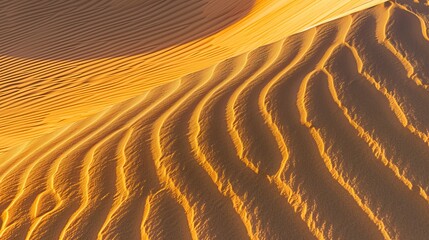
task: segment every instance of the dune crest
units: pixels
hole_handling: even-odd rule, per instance
[[[173,236],[182,239],[423,239],[429,235],[429,166],[429,101],[426,59],[429,53],[428,19],[422,15],[429,9],[424,3],[403,0],[383,4],[330,22],[218,62],[209,67],[139,93],[136,97],[114,105],[92,116],[68,125],[0,155],[0,239],[147,239],[168,239]]]
[[[382,2],[383,0],[364,1],[310,0],[291,1],[287,0],[242,0],[238,1],[216,0],[133,0],[71,1],[41,2],[17,0],[0,2],[0,60],[2,64],[0,75],[0,133],[0,153],[11,147],[43,135],[61,127],[99,112],[109,106],[139,95],[145,91],[211,66],[228,58],[243,54],[256,48],[276,41],[319,24]]]

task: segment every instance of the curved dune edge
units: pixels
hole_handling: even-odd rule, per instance
[[[138,238],[165,239],[171,238],[192,239],[421,239],[429,235],[428,175],[429,141],[428,79],[425,71],[426,57],[429,52],[426,21],[415,8],[426,9],[424,4],[410,6],[400,1],[384,4],[340,19],[218,63],[213,66],[142,93],[134,98],[113,106],[94,116],[67,126],[0,156],[0,239],[96,239],[134,239]]]
[[[374,5],[383,2],[383,0],[366,1],[362,0],[352,1],[324,0],[315,2],[311,0],[299,1],[257,0],[243,18],[221,30],[217,29],[224,19],[218,18],[198,26],[195,31],[203,31],[216,32],[211,35],[149,53],[136,54],[129,56],[108,57],[99,59],[73,60],[23,58],[12,55],[1,55],[0,87],[1,91],[0,98],[0,152],[5,152],[8,148],[43,135],[61,127],[99,112],[107,107],[138,95],[142,92],[182,77],[190,73],[201,70],[226,59],[239,55],[259,47],[282,39],[288,36],[322,23]],[[50,40],[51,33],[49,28],[40,30],[41,37],[26,36],[26,27],[14,29],[14,37],[4,33],[0,42],[13,47],[13,43]],[[46,52],[54,51],[78,59],[80,54],[91,52],[95,55],[99,50],[95,44],[90,48],[74,49],[58,49],[48,46]],[[178,6],[165,13],[170,19],[176,16],[178,20],[190,18],[193,11],[185,11],[191,6],[185,5],[186,1],[178,1]],[[6,10],[9,3],[13,3],[14,10],[22,8],[24,12],[34,12],[38,14],[41,10],[34,4],[27,6],[28,1],[21,2],[17,1],[0,3]],[[105,46],[106,43],[100,42],[100,48],[105,50],[122,48],[127,49],[139,48],[139,43],[133,42],[132,34],[129,41],[124,37],[122,46]],[[169,40],[172,36],[163,34],[155,30],[154,36],[145,31],[146,38],[151,39],[155,36],[160,36],[156,43]],[[40,21],[37,27],[44,26],[43,22],[50,20],[56,11],[49,9],[52,13],[30,21]],[[211,11],[220,11],[221,7],[215,10],[209,8],[220,0],[211,0],[205,11],[209,14],[217,15]],[[81,26],[77,24],[74,28],[68,28],[64,36],[68,36]],[[0,30],[9,29],[7,21]],[[59,8],[63,5],[59,4],[51,7]],[[0,43],[0,50],[6,46]],[[36,47],[41,42],[33,42]],[[249,5],[246,0],[242,5]],[[21,52],[26,50],[16,49]],[[94,29],[95,33],[100,29]],[[52,35],[58,35],[55,31]],[[31,44],[27,44],[31,50]]]

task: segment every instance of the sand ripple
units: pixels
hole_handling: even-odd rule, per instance
[[[136,97],[114,105],[95,115],[62,127],[27,144],[17,146],[0,156],[0,239],[13,239],[275,239],[425,239],[429,234],[429,104],[427,64],[429,49],[427,6],[423,3],[403,0],[383,4],[324,24],[284,39],[218,62],[214,65],[139,93]]]

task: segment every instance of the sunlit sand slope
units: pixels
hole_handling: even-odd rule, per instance
[[[226,59],[282,39],[290,35],[327,21],[380,3],[385,0],[318,0],[162,0],[94,0],[56,1],[0,0],[0,133],[0,153],[13,146],[42,135],[98,112],[111,105],[139,95],[143,91],[166,83],[190,73],[201,70]]]
[[[220,62],[212,66],[149,90],[86,119],[67,126],[0,155],[0,239],[267,239],[425,239],[429,234],[429,84],[428,69],[429,43],[425,15],[429,8],[425,4],[405,1],[389,2],[334,21]]]

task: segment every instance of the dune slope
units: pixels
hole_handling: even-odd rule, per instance
[[[178,79],[193,72],[198,71],[231,57],[236,56],[335,18],[380,3],[384,0],[357,0],[351,1],[323,0],[315,2],[311,0],[292,1],[288,0],[241,0],[237,1],[221,0],[148,0],[54,1],[0,0],[0,7],[0,109],[0,152],[4,152],[10,147],[27,141],[99,112],[109,106],[139,95],[144,91]]]
[[[15,146],[0,156],[0,239],[140,239],[352,239],[423,239],[429,235],[429,108],[427,62],[429,47],[427,28],[429,7],[423,2],[400,0],[384,3],[251,50],[139,93],[135,97],[113,105],[95,115],[62,127],[25,144]]]

